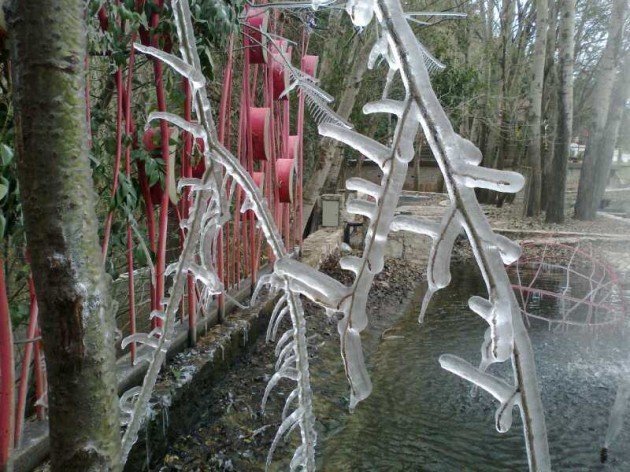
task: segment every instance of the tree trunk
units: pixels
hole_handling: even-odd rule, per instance
[[[549,198],[547,206],[546,221],[553,223],[564,223],[567,166],[572,135],[573,109],[573,83],[575,12],[575,0],[561,0],[559,7],[560,13],[559,56],[558,118],[557,135],[553,160],[551,185],[548,190]]]
[[[627,0],[614,0],[608,32],[608,39],[601,59],[598,65],[598,77],[593,99],[595,106],[587,145],[580,176],[575,211],[575,218],[582,220],[591,220],[595,218],[597,206],[595,202],[595,187],[596,171],[602,164],[600,149],[604,138],[604,128],[606,124],[620,48],[623,36],[623,24],[627,7]]]
[[[15,0],[9,7],[9,23],[12,36],[17,160],[27,242],[31,253],[32,269],[39,305],[42,334],[47,364],[51,463],[53,471],[120,471],[120,431],[115,364],[113,306],[101,256],[97,231],[98,225],[94,208],[95,197],[88,154],[85,89],[85,63],[87,39],[85,0]]]
[[[549,25],[546,44],[545,76],[543,88],[542,111],[543,129],[541,157],[542,161],[542,176],[541,209],[546,212],[549,199],[549,191],[552,185],[552,169],[558,120],[557,99],[558,92],[557,71],[555,60],[555,55],[557,43],[558,23],[558,10],[556,2],[552,1],[549,5]]]
[[[604,195],[610,172],[613,157],[619,133],[619,129],[623,116],[625,104],[630,96],[630,54],[626,53],[623,69],[617,77],[609,108],[609,112],[603,133],[602,140],[599,150],[599,164],[595,172],[593,199],[591,211],[595,214],[600,206],[600,203]]]
[[[320,147],[320,151],[322,155],[321,167],[317,169],[306,184],[303,193],[303,230],[305,229],[316,202],[325,184],[335,187],[343,159],[343,151],[344,145],[338,141],[328,138],[324,138]],[[360,47],[353,60],[350,72],[347,76],[343,90],[337,106],[336,113],[345,119],[349,118],[362,84],[363,76],[367,69],[367,60],[372,47],[375,28],[370,28],[367,32]],[[356,36],[351,49],[359,47],[359,36]]]
[[[530,172],[528,198],[525,207],[525,215],[530,216],[540,215],[541,207],[542,175],[541,146],[541,127],[542,99],[548,20],[548,7],[547,0],[536,0],[536,32],[532,65],[532,78],[529,96],[530,106],[528,120],[528,151],[530,163]]]

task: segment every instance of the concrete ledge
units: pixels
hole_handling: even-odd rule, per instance
[[[199,412],[208,408],[210,399],[208,395],[204,395],[225,373],[229,368],[253,346],[259,335],[265,331],[269,317],[274,305],[274,300],[269,300],[264,304],[249,310],[240,311],[232,316],[224,323],[213,327],[191,356],[183,356],[170,366],[178,371],[178,380],[169,379],[158,382],[152,396],[153,400],[151,419],[131,451],[124,470],[130,472],[147,470],[147,459],[150,465],[161,459],[168,445],[178,437],[189,433],[191,428],[199,418]]]
[[[24,426],[23,435],[20,447],[13,451],[14,472],[29,472],[47,459],[49,452],[48,421],[27,421]],[[119,395],[130,388],[141,384],[147,368],[147,363],[141,363],[135,366],[131,366],[130,353],[117,360],[117,367],[118,389]],[[166,358],[171,359],[176,355],[189,347],[188,336],[188,329],[186,325],[180,324],[175,327],[174,338]],[[250,280],[246,279],[241,284],[241,288],[230,293],[231,299],[226,297],[225,306],[225,313],[230,313],[236,310],[237,306],[235,300],[240,302],[249,298],[252,289]],[[199,320],[197,324],[197,331],[201,338],[212,327],[217,325],[218,317],[218,311],[216,307],[211,309],[208,316]],[[270,267],[266,266],[259,270],[259,276],[270,272]],[[137,356],[141,355],[146,347],[138,347]],[[227,321],[226,326],[231,324]]]

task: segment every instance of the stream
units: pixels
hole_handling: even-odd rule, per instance
[[[316,332],[311,350],[312,384],[318,433],[317,456],[318,470],[328,472],[395,471],[527,471],[527,461],[519,413],[515,410],[512,430],[502,435],[495,430],[494,415],[498,404],[485,391],[472,395],[470,384],[441,369],[437,360],[443,352],[457,355],[473,363],[478,363],[486,323],[467,308],[468,297],[486,293],[475,264],[455,262],[451,285],[434,296],[423,325],[416,320],[423,293],[422,285],[413,290],[415,270],[398,263],[379,275],[371,292],[368,307],[370,322],[363,338],[374,389],[370,397],[359,404],[353,414],[348,413],[348,388],[339,355],[335,323],[307,302],[307,323],[311,335]],[[626,329],[618,325],[595,331],[578,328],[550,330],[546,322],[533,321],[530,328],[545,409],[553,471],[630,471],[630,417],[617,440],[609,447],[608,462],[600,465],[600,454],[618,381],[629,373],[630,348]],[[174,443],[156,471],[262,471],[288,390],[280,386],[271,394],[267,416],[255,413],[273,364],[273,348],[261,340],[251,354],[210,391],[209,409],[201,410],[197,427]],[[287,471],[296,436],[288,443],[281,442],[269,471]],[[558,312],[560,302],[546,299],[539,300],[535,309],[542,313]],[[511,380],[510,363],[490,366],[491,371]],[[558,288],[561,280],[549,280],[549,289]]]
[[[452,284],[434,297],[423,325],[417,323],[417,310],[424,291],[420,289],[407,310],[378,342],[382,326],[373,325],[366,343],[370,350],[370,370],[374,385],[373,393],[335,430],[320,435],[319,459],[321,471],[489,471],[528,470],[519,414],[515,411],[514,424],[507,434],[499,434],[494,427],[494,413],[498,404],[484,392],[472,395],[470,384],[439,368],[438,358],[441,353],[455,354],[474,363],[478,362],[486,323],[468,310],[467,301],[471,295],[485,292],[474,265],[455,265]],[[630,424],[626,424],[622,433],[610,447],[608,463],[600,465],[599,455],[618,381],[629,372],[630,349],[626,329],[610,328],[597,332],[581,329],[550,330],[545,322],[535,322],[530,328],[545,409],[553,471],[630,470]],[[509,374],[511,369],[506,365],[493,365],[493,372]],[[556,302],[544,300],[538,310],[554,310]]]

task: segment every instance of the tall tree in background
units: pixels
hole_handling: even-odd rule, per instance
[[[596,198],[596,191],[597,169],[604,165],[604,160],[601,149],[605,142],[613,138],[616,142],[616,136],[605,136],[604,132],[609,110],[623,36],[625,17],[628,7],[628,0],[614,0],[609,23],[607,42],[597,68],[598,74],[593,99],[594,106],[592,121],[589,132],[589,137],[582,166],[575,209],[575,218],[583,220],[591,220],[595,218],[599,202]],[[614,130],[609,126],[609,133]],[[607,180],[607,175],[602,178]]]
[[[546,211],[552,182],[552,167],[557,129],[558,97],[558,69],[555,58],[557,44],[559,24],[558,19],[558,2],[552,0],[549,4],[549,25],[546,44],[546,53],[542,105],[542,130],[545,130],[541,137],[542,181],[541,204],[542,210]]]
[[[344,119],[349,118],[362,85],[363,77],[367,69],[367,62],[375,36],[376,28],[371,26],[361,35],[356,34],[348,48],[336,48],[335,53],[341,57],[346,57],[346,50],[353,50],[358,52],[349,56],[346,65],[348,72],[345,76],[344,83],[337,102],[336,113]],[[343,160],[343,146],[339,142],[329,138],[324,138],[321,143],[320,150],[322,158],[319,162],[319,167],[305,184],[303,195],[303,232],[308,222],[310,216],[320,194],[328,180],[328,187],[335,191]],[[327,71],[322,71],[323,76]]]
[[[535,216],[540,214],[541,208],[542,175],[541,144],[541,125],[542,103],[548,21],[548,0],[536,0],[536,31],[532,64],[531,80],[529,96],[529,111],[527,123],[528,127],[528,153],[530,166],[527,197],[525,212],[527,216]]]
[[[599,163],[595,171],[592,209],[595,213],[604,195],[610,172],[613,157],[619,135],[619,131],[627,101],[630,96],[630,53],[626,52],[621,69],[617,75],[611,98],[606,123],[602,135],[602,140],[599,146]]]
[[[550,183],[546,217],[546,222],[560,223],[564,222],[567,166],[572,135],[573,111],[573,75],[574,53],[575,13],[575,0],[559,0],[560,23],[558,40],[559,58],[558,110],[557,133]]]
[[[19,177],[27,240],[31,252],[32,268],[39,304],[41,328],[47,363],[51,462],[53,471],[120,471],[120,433],[113,333],[114,325],[113,309],[100,251],[94,206],[95,196],[89,163],[85,92],[87,31],[86,26],[86,0],[15,0],[8,6],[8,21],[12,44],[16,137]]]

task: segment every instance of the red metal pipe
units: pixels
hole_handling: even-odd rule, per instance
[[[47,381],[45,365],[45,360],[43,356],[43,347],[41,341],[36,341],[34,347],[34,369],[36,402],[36,416],[40,421],[46,419],[46,407],[42,403],[47,391]],[[37,326],[36,337],[41,337],[41,332]]]
[[[158,232],[158,243],[156,259],[156,276],[155,299],[156,308],[162,311],[165,288],[166,245],[168,236],[167,232],[168,222],[170,174],[171,174],[170,165],[169,132],[168,122],[164,120],[160,120],[161,140],[161,156],[164,161],[165,167],[164,191],[161,198],[160,205],[160,212]],[[166,98],[164,88],[162,63],[156,58],[152,59],[158,111],[166,112]],[[158,27],[159,21],[159,12],[152,12],[150,24],[154,30]],[[153,47],[158,48],[159,35],[153,34],[151,38],[151,43]],[[158,317],[154,317],[152,321],[153,327],[161,326],[162,322]],[[155,3],[161,7],[163,2],[159,1]]]
[[[116,140],[115,160],[112,189],[110,197],[113,200],[118,188],[119,174],[121,165],[122,151],[122,131],[123,109],[123,89],[122,68],[118,67],[115,76],[115,80],[117,92],[117,117]],[[102,246],[102,252],[103,264],[105,264],[108,250],[110,236],[113,217],[113,209],[110,208],[107,215]]]
[[[127,238],[127,258],[129,305],[129,314],[130,334],[136,334],[135,284],[133,248],[133,238],[131,224],[127,222],[126,234]],[[130,137],[134,128],[132,112],[133,71],[135,63],[135,48],[131,48],[129,60],[125,99],[125,134]],[[128,180],[131,175],[131,153],[132,143],[127,143],[125,150],[125,174]],[[131,343],[130,348],[130,358],[132,365],[135,361],[136,353],[136,343]],[[132,44],[135,40],[137,35],[133,34],[131,40]]]
[[[34,347],[32,342],[26,342],[22,361],[20,377],[18,389],[17,402],[15,414],[15,445],[19,446],[25,418],[26,402],[28,392],[30,368]],[[38,326],[38,307],[32,275],[29,275],[28,282],[30,301],[30,308],[28,325],[26,334],[27,340],[34,339]]]
[[[8,302],[6,289],[7,289],[4,270],[4,260],[0,256],[0,469],[4,470],[9,460],[10,454],[14,446],[14,385],[15,379],[13,349],[13,336]]]

